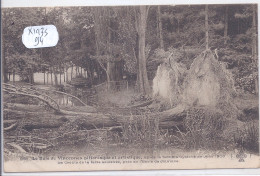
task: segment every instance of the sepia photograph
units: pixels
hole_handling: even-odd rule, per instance
[[[1,57],[2,68],[1,85],[2,98],[3,168],[4,172],[84,171],[130,170],[187,169],[232,168],[260,168],[259,147],[259,91],[258,68],[258,4],[200,4],[194,5],[93,6],[49,7],[14,7],[1,9],[2,30]]]

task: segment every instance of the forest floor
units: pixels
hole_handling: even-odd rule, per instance
[[[120,127],[98,127],[93,125],[90,130],[89,126],[84,126],[82,119],[78,119],[70,116],[57,114],[50,110],[33,99],[27,97],[4,95],[4,120],[9,121],[15,120],[19,122],[16,128],[4,132],[4,145],[5,159],[10,160],[14,159],[22,153],[47,156],[52,155],[57,156],[61,155],[76,156],[83,153],[87,155],[109,155],[132,154],[137,156],[141,154],[157,155],[161,153],[190,153],[195,151],[199,154],[206,153],[229,153],[242,148],[253,154],[258,154],[258,132],[259,128],[258,109],[258,96],[250,94],[245,94],[236,98],[236,104],[240,109],[244,109],[246,115],[239,117],[232,127],[238,135],[226,138],[215,139],[212,141],[206,137],[201,135],[194,139],[191,135],[198,135],[198,133],[191,134],[186,131],[183,125],[166,128],[159,128],[159,122],[155,119],[149,119],[149,114],[156,111],[159,111],[161,104],[155,103],[146,106],[125,108],[151,100],[134,93],[134,89],[130,89],[112,93],[103,92],[96,95],[97,100],[95,110],[97,113],[108,114],[125,115],[133,117],[122,123],[120,123]],[[68,104],[61,104],[60,108],[79,113],[81,112],[88,113],[87,106],[77,106]],[[59,102],[68,102],[72,100],[68,98]],[[34,122],[44,120],[39,126]],[[50,94],[58,103],[57,96]],[[196,140],[205,137],[204,141]],[[135,115],[142,115],[136,118]],[[85,97],[81,97],[83,101]],[[226,130],[232,129],[230,127]]]

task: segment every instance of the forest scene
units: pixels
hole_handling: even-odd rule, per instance
[[[2,8],[2,80],[3,104],[4,161],[15,160],[22,156],[72,155],[91,154],[109,155],[114,153],[155,154],[162,152],[188,152],[201,151],[205,153],[240,151],[255,155],[259,153],[258,50],[258,13],[256,4],[226,5],[189,5],[143,6],[72,7]],[[59,36],[58,44],[54,47],[27,49],[22,42],[23,29],[29,26],[50,25],[56,26]]]

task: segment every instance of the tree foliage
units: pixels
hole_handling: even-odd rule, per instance
[[[113,70],[111,63],[116,62],[118,58],[122,60],[123,66],[124,74],[134,76],[138,80],[138,71],[146,69],[150,80],[153,79],[157,67],[163,58],[158,55],[163,54],[165,58],[171,51],[188,68],[196,56],[204,50],[206,45],[205,34],[205,5],[178,5],[174,6],[154,6],[146,7],[145,20],[140,23],[141,12],[140,7],[134,6],[108,7],[66,7],[44,8],[7,8],[2,11],[2,17],[3,26],[2,30],[3,42],[2,49],[3,53],[4,77],[7,82],[7,74],[14,72],[27,78],[31,73],[54,70],[55,72],[59,72],[72,65],[76,66],[80,66],[92,73],[97,72],[100,77],[107,77]],[[253,80],[257,78],[257,63],[255,58],[257,58],[257,42],[255,42],[257,38],[257,17],[253,15],[256,10],[256,5],[208,5],[209,48],[213,50],[217,49],[218,59],[226,64],[228,69],[232,71],[236,80],[236,85],[241,87],[245,90],[251,92],[255,91]],[[52,24],[57,27],[59,34],[59,42],[56,47],[51,48],[33,49],[27,49],[22,43],[21,37],[24,28],[28,26],[39,25],[44,25],[47,24]],[[140,27],[145,27],[145,34],[143,46],[140,48]],[[145,62],[143,62],[144,68],[140,65],[140,58],[144,58]]]

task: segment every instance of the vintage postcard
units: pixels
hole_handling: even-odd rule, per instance
[[[1,89],[2,93],[3,151],[3,172],[86,171],[179,169],[240,168],[256,168],[260,167],[259,152],[259,114],[258,45],[258,4],[176,5],[115,6],[41,7],[13,8],[2,8],[2,45],[2,78]]]

